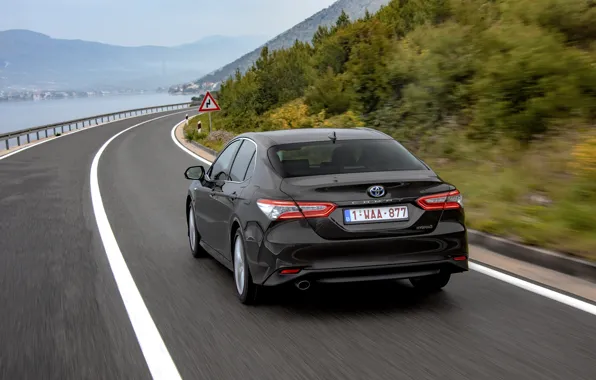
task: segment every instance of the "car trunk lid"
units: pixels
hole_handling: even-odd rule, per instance
[[[339,206],[326,218],[307,218],[308,222],[315,232],[324,239],[332,240],[398,236],[412,234],[424,234],[434,230],[441,217],[442,210],[424,211],[415,201],[422,196],[453,190],[453,186],[446,184],[430,170],[413,170],[407,171],[352,173],[284,178],[279,189],[297,202],[331,202]],[[371,193],[378,186],[385,191]]]

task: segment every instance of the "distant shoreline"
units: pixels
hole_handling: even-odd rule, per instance
[[[167,94],[169,93],[165,91],[142,91],[120,92],[111,93],[90,91],[86,92],[82,91],[40,91],[22,92],[20,96],[16,96],[17,93],[4,94],[0,90],[0,103],[19,102],[35,102],[57,100],[63,100],[85,98],[96,98],[122,96],[136,96],[140,95]],[[168,94],[172,96],[183,95],[189,95],[187,94]]]

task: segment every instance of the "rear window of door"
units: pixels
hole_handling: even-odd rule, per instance
[[[219,156],[211,167],[209,173],[209,177],[214,180],[229,180],[229,175],[231,166],[237,151],[242,142],[241,140],[237,140],[229,145]]]
[[[255,143],[249,140],[243,140],[242,146],[240,148],[230,171],[230,180],[233,181],[240,182],[244,181],[248,169],[252,158],[256,152],[256,148]]]

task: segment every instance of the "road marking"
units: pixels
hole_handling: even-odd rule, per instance
[[[123,130],[106,141],[96,154],[91,165],[90,178],[91,195],[93,208],[98,227],[105,251],[118,288],[141,349],[153,378],[161,380],[171,380],[182,379],[173,361],[145,304],[123,257],[111,227],[102,201],[98,178],[98,165],[102,154],[110,143],[120,135],[134,128],[173,115],[169,114],[139,123]]]
[[[93,126],[83,127],[79,129],[72,131],[67,132],[58,136],[53,135],[46,138],[41,139],[36,143],[32,143],[29,145],[22,148],[18,149],[13,152],[0,156],[0,161],[4,159],[33,147],[38,146],[47,142],[56,140],[57,139],[72,135],[76,133],[92,129],[98,127],[104,126],[104,125],[126,120],[139,117],[146,116],[147,114],[131,116],[99,124]],[[164,112],[169,112],[167,111],[161,111],[153,114],[158,114]],[[177,114],[176,112],[171,114]]]
[[[468,267],[473,270],[507,283],[531,292],[545,297],[591,314],[596,315],[596,305],[591,304],[546,288],[515,277],[478,264],[470,262]],[[183,122],[179,123],[172,129],[171,136],[173,140],[182,150],[201,161],[210,165],[212,163],[199,156],[182,145],[177,139],[175,135],[175,129]]]
[[[199,160],[211,166],[211,162],[201,157],[190,150],[180,143],[176,137],[175,133],[177,128],[183,123],[186,121],[184,120],[174,126],[171,131],[171,137],[175,144],[181,149],[190,155]]]
[[[498,271],[475,263],[469,263],[469,268],[476,271],[499,280],[553,300],[594,315],[596,315],[596,305],[591,304],[563,294],[557,292],[521,279]]]

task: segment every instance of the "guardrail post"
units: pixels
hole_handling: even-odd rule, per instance
[[[37,140],[40,140],[39,131],[36,132]]]
[[[7,139],[5,140],[6,150],[10,149],[9,148],[9,139]]]
[[[45,136],[47,139],[48,135],[48,131],[46,128],[45,132]]]
[[[17,136],[17,145],[20,146],[20,136]]]

